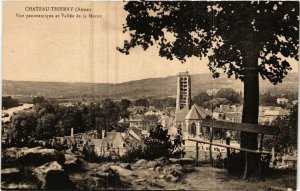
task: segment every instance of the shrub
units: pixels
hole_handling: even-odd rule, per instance
[[[141,145],[135,148],[130,149],[127,153],[122,159],[127,161],[144,158],[145,159],[150,160],[161,157],[180,157],[182,153],[182,151],[180,148],[182,142],[181,135],[180,133],[174,140],[173,143],[168,134],[168,130],[163,128],[161,125],[158,125],[154,128],[150,129],[150,133],[149,137],[143,138]]]
[[[97,163],[101,163],[107,161],[112,161],[112,157],[110,155],[108,156],[101,156],[97,155],[93,149],[90,149],[86,146],[85,145],[82,152],[83,158],[83,159],[87,161],[88,162]]]
[[[129,149],[125,155],[121,157],[121,161],[126,162],[133,162],[139,159],[144,158],[145,158],[145,154],[144,151],[145,151],[140,144],[139,146]]]

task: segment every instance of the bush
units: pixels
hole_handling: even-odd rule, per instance
[[[86,146],[83,149],[82,153],[83,157],[83,159],[87,161],[87,162],[96,163],[101,163],[107,161],[112,161],[112,157],[110,155],[106,157],[104,156],[98,156],[95,152],[94,150],[90,149]]]
[[[153,159],[161,157],[168,157],[171,155],[174,148],[174,146],[171,141],[170,138],[171,137],[167,134],[168,130],[167,129],[163,129],[161,125],[157,125],[155,128],[151,129],[150,130],[150,136],[144,139],[145,149],[144,147],[145,158],[148,159]]]
[[[145,154],[144,150],[140,144],[138,147],[131,148],[131,149],[127,151],[127,153],[123,156],[121,157],[121,161],[126,162],[134,162],[139,159],[145,158]]]
[[[122,158],[123,160],[130,161],[138,159],[143,159],[150,160],[155,159],[161,157],[177,157],[181,156],[182,152],[183,151],[178,148],[180,147],[182,142],[181,137],[181,135],[178,135],[175,139],[173,144],[172,141],[167,133],[168,133],[168,129],[163,129],[161,125],[157,125],[154,129],[150,129],[150,133],[149,137],[143,139],[141,145],[128,151],[126,155]]]

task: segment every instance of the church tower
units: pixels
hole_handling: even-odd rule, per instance
[[[188,111],[191,107],[191,78],[188,72],[188,71],[186,72],[181,72],[178,74],[177,83],[177,88],[176,107],[176,111],[178,111],[186,107],[188,108]]]

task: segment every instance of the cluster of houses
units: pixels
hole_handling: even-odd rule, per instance
[[[242,114],[243,106],[229,105],[220,105],[220,106],[214,109],[212,115],[213,119],[215,119],[221,121],[226,121],[240,123],[242,122]],[[259,106],[259,116],[258,120],[259,124],[264,125],[268,125],[270,124],[277,118],[288,116],[290,113],[289,111],[278,106]]]
[[[157,109],[153,106],[148,107],[138,106],[135,106],[128,108],[128,110],[130,114],[129,118],[121,118],[118,123],[120,125],[128,124],[129,127],[133,127],[138,128],[142,130],[142,132],[146,134],[146,130],[148,133],[149,127],[151,127],[155,126],[158,124],[163,125],[161,126],[167,129],[168,129],[173,125],[175,116],[175,108],[173,107],[168,107],[164,109]],[[157,119],[156,123],[152,123],[150,116],[157,118]],[[150,119],[150,121],[148,120],[146,119]]]
[[[121,156],[125,154],[130,149],[136,147],[140,144],[143,137],[148,137],[150,128],[160,124],[163,128],[168,129],[168,132],[171,137],[177,135],[177,129],[180,125],[182,129],[183,135],[186,139],[191,136],[194,137],[200,133],[199,129],[201,125],[201,121],[211,115],[208,110],[205,110],[197,105],[195,103],[184,115],[181,113],[182,118],[178,118],[178,113],[175,112],[175,108],[167,108],[164,110],[155,109],[154,107],[138,107],[134,106],[129,108],[130,112],[131,112],[129,118],[121,118],[118,122],[119,125],[123,125],[127,124],[128,128],[125,132],[118,132],[114,131],[108,132],[103,131],[99,133],[95,130],[74,134],[72,130],[70,136],[60,137],[56,137],[54,141],[66,146],[70,149],[76,149],[82,151],[86,146],[100,156],[118,155]],[[154,123],[147,121],[148,116],[154,116],[158,119]]]
[[[121,156],[125,155],[128,150],[136,147],[141,144],[142,137],[149,137],[149,128],[156,126],[157,124],[161,124],[163,128],[167,129],[173,124],[174,116],[174,112],[175,108],[168,108],[165,110],[160,110],[153,107],[148,107],[134,106],[129,108],[130,114],[129,118],[121,118],[118,122],[119,125],[125,125],[129,128],[124,132],[116,132],[118,131],[104,132],[106,131],[98,132],[97,130],[93,130],[82,133],[78,133],[74,134],[72,128],[69,136],[59,137],[55,137],[51,142],[66,146],[70,149],[74,149],[76,150],[83,151],[86,146],[89,149],[94,151],[96,155],[101,156]],[[157,119],[156,123],[147,121],[146,122],[147,116],[153,116]]]
[[[50,144],[57,144],[66,146],[69,149],[82,151],[86,148],[90,150],[93,150],[97,155],[102,156],[108,156],[112,154],[115,154],[120,156],[123,155],[127,152],[125,139],[126,133],[118,132],[112,131],[114,132],[108,132],[102,131],[100,134],[97,130],[93,130],[82,133],[72,134],[73,130],[71,130],[71,135],[62,137],[54,137],[56,138],[50,140]]]

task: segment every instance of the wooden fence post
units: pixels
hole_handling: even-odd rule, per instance
[[[264,134],[261,134],[260,144],[259,151],[262,151],[263,148],[263,144]]]
[[[258,172],[260,177],[258,178],[260,179],[264,181],[265,181],[262,169],[261,162],[261,154],[259,154],[259,165],[258,163],[259,167]],[[259,150],[261,152],[263,148],[263,144],[264,134],[261,134],[261,136]]]
[[[226,133],[226,145],[230,145],[230,133],[227,133],[228,131]],[[230,148],[225,149],[227,150],[227,162],[229,160],[230,154]]]
[[[198,164],[199,156],[199,149],[198,142],[196,142],[196,157],[195,166],[199,165]]]
[[[211,144],[210,145],[209,149],[210,157],[211,166],[213,166],[213,162],[212,149],[212,144]],[[211,126],[210,131],[210,143],[211,143],[212,143],[213,139],[213,129]]]

